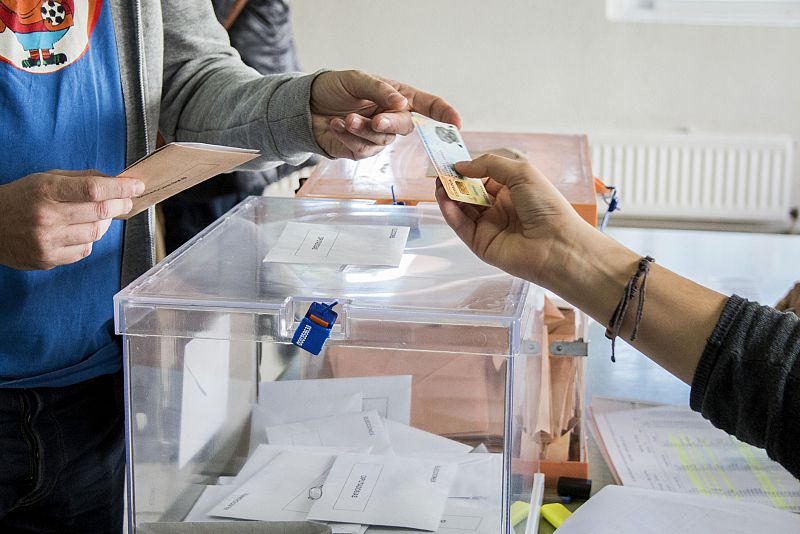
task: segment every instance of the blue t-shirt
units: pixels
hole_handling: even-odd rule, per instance
[[[126,124],[114,29],[109,5],[101,0],[40,0],[35,11],[30,10],[31,1],[18,1],[14,11],[0,0],[0,145],[6,148],[0,159],[0,184],[5,184],[34,173],[55,169],[76,170],[95,169],[112,176],[118,174],[125,165]],[[0,387],[66,386],[121,369],[120,345],[113,332],[113,295],[120,289],[122,222],[114,221],[102,239],[94,244],[92,254],[81,261],[46,271],[20,271],[0,265]]]

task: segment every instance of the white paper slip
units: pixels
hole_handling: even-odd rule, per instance
[[[344,454],[337,458],[326,479],[321,498],[315,502],[308,519],[315,520],[360,523],[370,525],[393,526],[432,531],[438,530],[447,502],[447,496],[457,471],[457,465],[414,458],[382,455]]]
[[[360,394],[362,398],[362,409],[357,411],[365,411],[376,410],[383,418],[406,424],[410,423],[412,375],[407,375],[382,376],[321,379],[291,380],[270,382],[260,382],[259,387],[259,405],[266,408],[271,404],[290,411],[288,416],[274,415],[274,417],[292,417],[307,413],[304,408],[287,406],[290,400],[303,404],[313,397],[342,396]],[[320,413],[311,418],[318,418],[334,414]],[[280,423],[296,422],[287,420]]]
[[[407,241],[410,228],[406,226],[400,226],[315,224],[290,221],[286,225],[276,244],[270,249],[265,258],[264,262],[382,266],[399,267]]]
[[[321,490],[328,472],[336,456],[331,455],[287,451],[281,453],[210,511],[210,515],[240,519],[268,521],[286,521],[305,520],[317,494]]]
[[[754,533],[789,534],[800,532],[800,516],[791,513],[760,505],[716,497],[689,495],[612,485],[602,489],[572,514],[558,530],[558,534],[651,534],[674,533],[709,534],[750,534]]]
[[[369,411],[328,417],[285,425],[280,425],[266,428],[266,436],[270,444],[315,447],[349,447],[363,449],[368,449],[373,453],[379,454],[391,451],[390,440],[385,426],[376,411]]]
[[[687,407],[673,406],[658,407],[605,413],[594,413],[594,419],[604,446],[623,485],[699,495],[714,495],[758,503],[792,511],[800,511],[800,482],[781,466],[768,458],[765,451],[746,444],[715,427],[701,416]]]
[[[444,453],[463,454],[468,453],[472,450],[471,446],[401,423],[389,420],[384,420],[389,436],[393,452],[398,455],[412,455],[436,453]]]

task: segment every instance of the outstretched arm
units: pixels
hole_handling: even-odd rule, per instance
[[[800,478],[800,416],[800,320],[793,314],[780,312],[734,296],[730,299],[654,264],[648,276],[643,316],[637,339],[631,344],[692,387],[690,406],[720,428],[753,445],[765,448],[770,456]],[[445,218],[464,242],[483,260],[555,292],[603,324],[607,325],[630,277],[635,273],[640,256],[585,223],[545,177],[527,164],[486,155],[472,162],[458,164],[457,169],[467,177],[487,177],[486,188],[496,198],[493,207],[483,208],[452,202],[439,185],[436,195]],[[634,321],[633,309],[627,315],[621,336],[629,337]]]
[[[459,164],[458,170],[469,177],[490,177],[486,183],[487,191],[495,197],[494,206],[484,209],[457,203],[449,199],[441,188],[436,193],[444,216],[457,233],[482,259],[515,275],[550,289],[606,326],[623,294],[625,285],[636,271],[640,256],[597,230],[581,219],[547,179],[527,164],[495,156],[485,156],[473,161]],[[648,276],[644,313],[635,346],[684,382],[690,383],[701,354],[727,299],[722,295],[677,275],[655,263]],[[629,337],[634,322],[632,309],[624,322],[623,337]]]

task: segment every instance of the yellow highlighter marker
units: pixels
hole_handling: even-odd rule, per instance
[[[542,504],[541,510],[541,514],[554,528],[559,528],[562,524],[571,514],[571,513],[565,506],[560,503]]]
[[[510,511],[510,518],[511,526],[515,526],[527,518],[529,514],[530,510],[530,505],[522,501],[516,501],[512,503]]]

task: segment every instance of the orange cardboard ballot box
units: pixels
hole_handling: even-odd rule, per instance
[[[388,148],[376,156],[357,162],[342,159],[322,161],[297,194],[301,197],[374,200],[379,203],[392,203],[392,186],[396,199],[407,204],[435,201],[435,175],[418,135],[400,137]],[[595,226],[597,218],[596,196],[587,137],[582,135],[531,134],[486,132],[462,132],[463,137],[473,157],[489,152],[516,158],[525,158],[545,174],[587,222]]]

